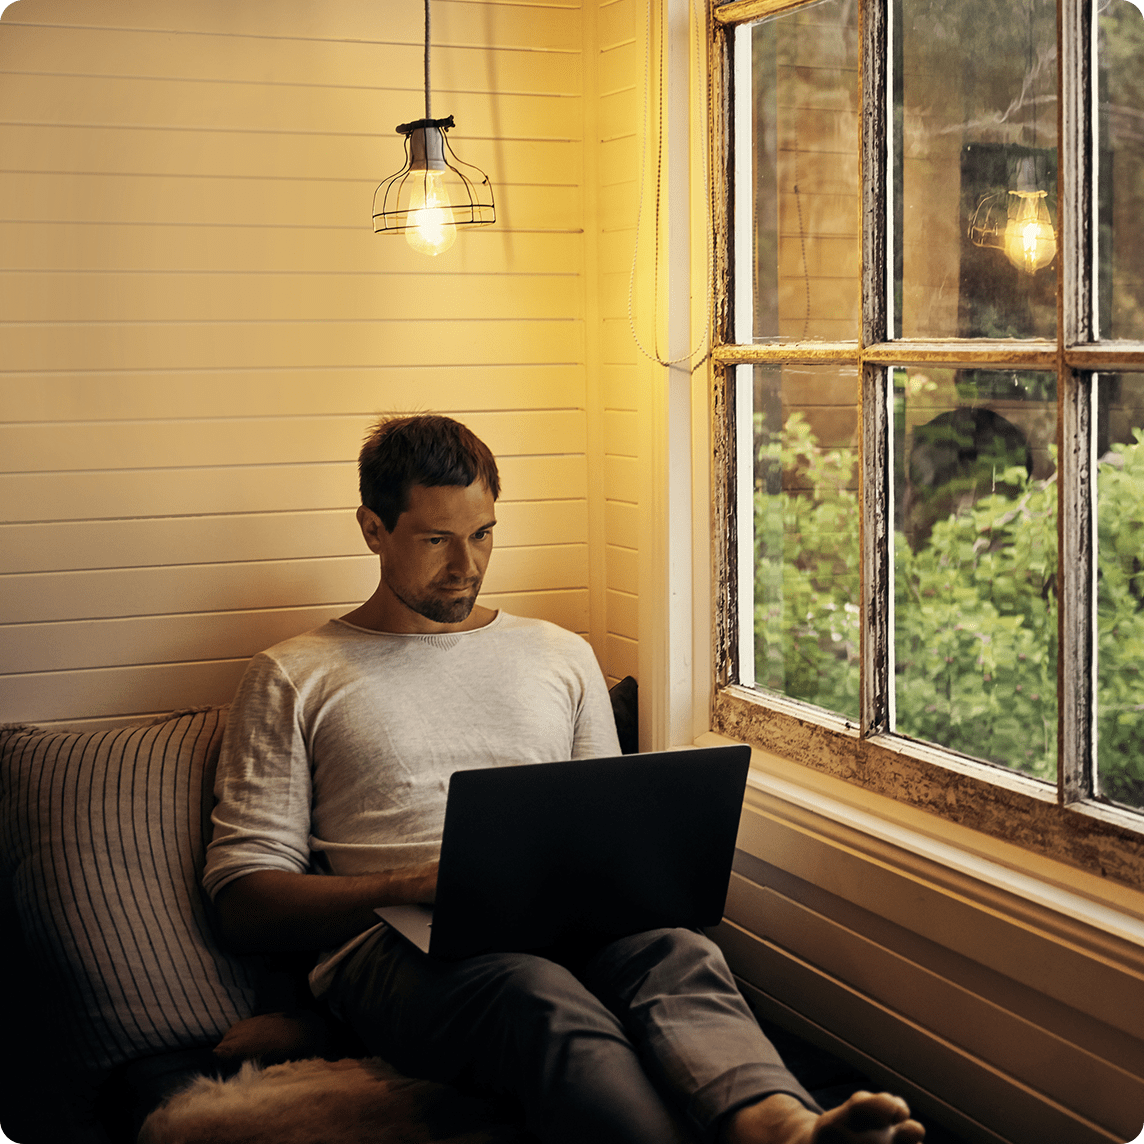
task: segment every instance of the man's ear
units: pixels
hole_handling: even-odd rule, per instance
[[[372,552],[379,554],[381,550],[381,534],[384,530],[384,525],[379,516],[363,504],[357,510],[357,519],[365,542]]]

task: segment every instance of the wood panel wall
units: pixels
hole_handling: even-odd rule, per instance
[[[442,410],[467,421],[500,456],[503,481],[498,547],[486,581],[486,603],[548,618],[591,637],[609,677],[635,668],[635,513],[629,364],[609,331],[585,330],[586,299],[601,281],[610,322],[627,307],[623,209],[634,182],[631,0],[599,4],[600,115],[585,88],[585,27],[579,3],[556,0],[433,0],[433,115],[455,115],[454,148],[489,174],[497,197],[497,225],[460,234],[454,249],[434,261],[412,252],[399,237],[372,234],[372,190],[403,161],[396,124],[423,115],[421,3],[354,0],[18,0],[0,21],[0,487],[0,719],[66,723],[226,701],[252,652],[354,606],[375,583],[375,566],[355,530],[356,450],[369,422],[383,411]],[[602,227],[585,235],[585,113],[600,127]],[[589,587],[591,521],[606,518],[608,584]],[[585,348],[602,346],[602,373]]]
[[[642,149],[644,56],[643,29],[638,25],[646,8],[632,0],[600,0],[596,35],[598,172],[597,288],[600,394],[604,477],[606,620],[605,654],[610,674],[640,676],[638,616],[641,465],[649,463],[643,443],[648,413],[647,388],[649,381],[629,326],[629,291],[639,209],[639,174]]]

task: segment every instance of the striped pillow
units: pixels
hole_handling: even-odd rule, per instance
[[[222,953],[212,938],[199,885],[210,828],[213,780],[226,711],[225,707],[172,715],[153,724],[89,733],[49,732],[30,727],[0,727],[0,871],[11,880],[11,892],[28,951],[49,978],[48,999],[56,999],[64,1044],[73,1064],[100,1071],[142,1056],[217,1042],[232,1023],[253,1013],[260,961]]]

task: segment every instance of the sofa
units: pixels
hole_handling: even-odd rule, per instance
[[[118,1144],[132,1143],[149,1111],[198,1075],[228,1075],[250,1060],[266,1063],[298,1056],[338,1060],[362,1056],[363,1048],[311,999],[305,980],[312,956],[240,956],[221,947],[214,935],[212,908],[200,885],[213,801],[213,781],[227,710],[225,706],[171,713],[151,722],[80,733],[13,724],[0,728],[0,925],[3,936],[5,1077],[0,1095],[0,1129],[18,1144]],[[464,1101],[443,1130],[425,1122],[379,1139],[497,1141],[521,1137],[505,1128],[503,1110]],[[441,1086],[407,1080],[392,1114],[407,1118],[461,1099]],[[629,676],[610,690],[624,752],[637,750],[637,686]]]

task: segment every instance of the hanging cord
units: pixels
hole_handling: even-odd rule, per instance
[[[1028,42],[1027,51],[1027,72],[1032,89],[1032,149],[1034,153],[1034,165],[1037,145],[1037,97],[1036,82],[1039,78],[1040,66],[1040,59],[1035,72],[1033,67],[1034,45],[1034,37],[1033,28],[1034,14],[1033,5],[1029,4],[1029,13]]]
[[[794,149],[794,184],[793,188],[798,217],[799,237],[802,263],[804,275],[805,312],[802,340],[806,340],[808,334],[811,304],[811,296],[809,282],[809,267],[807,259],[807,239],[803,216],[803,210],[799,185],[798,160],[799,153],[796,145]]]
[[[425,104],[425,119],[429,121],[432,117],[431,110],[431,96],[430,69],[431,51],[430,47],[431,33],[430,0],[424,0],[424,82]]]
[[[449,130],[455,126],[453,115],[440,119],[433,119],[431,112],[431,46],[430,0],[424,0],[424,89],[425,117],[421,119],[398,125],[396,131],[407,136],[419,128],[436,127]]]
[[[714,257],[714,227],[707,228],[711,231],[711,246],[706,247],[706,279],[705,292],[706,310],[702,336],[697,347],[676,358],[666,359],[660,356],[658,342],[660,223],[660,207],[662,184],[664,85],[664,42],[666,37],[661,33],[659,43],[658,104],[655,192],[653,295],[653,335],[655,343],[651,352],[644,346],[636,330],[633,312],[634,285],[639,251],[639,238],[643,220],[648,141],[650,133],[648,96],[650,84],[651,46],[651,5],[649,1],[646,11],[643,119],[644,134],[640,157],[640,178],[638,208],[628,294],[628,319],[630,332],[637,347],[644,356],[660,365],[668,366],[688,361],[703,350],[707,341],[711,317]],[[702,87],[706,96],[704,109],[708,125],[712,120],[710,78],[705,75],[701,56],[696,52],[697,89]],[[706,207],[705,216],[709,221],[711,206],[708,145],[703,150],[704,199]],[[692,12],[697,30],[704,26],[700,21],[696,0],[692,0]],[[709,357],[709,351],[691,366],[692,372],[700,367]],[[709,141],[709,133],[704,131],[702,137]]]

